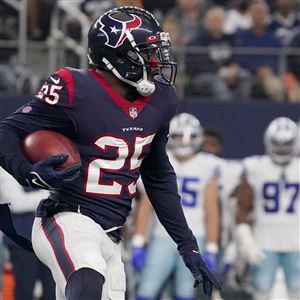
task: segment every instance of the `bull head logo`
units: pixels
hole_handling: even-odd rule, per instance
[[[141,19],[137,16],[133,14],[129,14],[132,16],[132,19],[127,21],[123,21],[116,19],[112,16],[113,12],[109,14],[105,15],[100,19],[96,22],[95,27],[97,27],[97,25],[98,21],[101,25],[101,26],[99,30],[103,32],[107,39],[106,43],[104,44],[106,45],[113,48],[117,48],[121,45],[122,45],[126,37],[126,33],[127,29],[129,32],[132,30],[140,27],[142,23]]]

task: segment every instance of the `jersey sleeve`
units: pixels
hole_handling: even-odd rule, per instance
[[[54,106],[71,107],[73,103],[74,95],[74,79],[71,70],[67,68],[62,68],[49,76],[47,80],[43,84],[38,92],[35,96],[35,99],[42,101],[50,105]]]
[[[166,150],[166,145],[168,138],[168,133],[169,129],[167,124],[167,126],[159,130],[155,136],[151,147],[150,154],[143,160],[140,171],[146,192],[161,223],[171,237],[177,244],[181,254],[187,251],[199,248],[198,247],[195,238],[188,226],[183,212],[178,192],[175,172],[169,160]]]
[[[22,185],[26,185],[25,179],[31,168],[31,164],[26,158],[22,152],[20,145],[21,140],[29,133],[39,130],[50,130],[58,132],[69,137],[76,136],[76,123],[72,116],[72,107],[70,104],[70,89],[69,85],[72,84],[72,80],[65,75],[66,79],[54,72],[48,79],[42,87],[38,94],[29,102],[21,107],[15,112],[9,116],[0,123],[0,165],[18,180]],[[60,87],[58,91],[58,85],[53,85],[49,83],[52,77],[59,81]],[[48,88],[49,94],[41,92],[48,83]]]

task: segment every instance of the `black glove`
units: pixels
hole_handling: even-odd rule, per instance
[[[36,188],[41,188],[49,190],[60,189],[64,185],[68,184],[79,176],[81,167],[81,164],[77,164],[73,166],[69,167],[65,169],[59,169],[55,168],[64,162],[68,157],[68,155],[63,154],[59,155],[56,155],[42,160],[34,164],[26,180],[29,186]]]
[[[182,257],[186,266],[191,272],[196,280],[195,279],[194,288],[196,288],[202,281],[204,293],[211,297],[213,286],[219,290],[221,289],[221,286],[213,272],[211,272],[207,266],[198,250],[193,250],[182,254]]]

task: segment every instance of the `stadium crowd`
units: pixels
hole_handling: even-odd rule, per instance
[[[299,46],[300,27],[299,2],[295,0],[279,0],[259,1],[235,0],[229,1],[197,0],[187,1],[183,0],[151,1],[131,0],[133,1],[77,0],[68,2],[77,7],[88,16],[91,22],[102,12],[113,7],[127,4],[142,7],[152,12],[161,22],[166,31],[170,33],[175,52],[181,65],[177,82],[177,87],[183,91],[183,96],[201,96],[218,101],[240,101],[252,99],[268,99],[279,102],[300,102],[300,93],[299,56],[297,52]],[[50,36],[51,14],[56,1],[36,0],[28,1],[28,39],[34,41],[45,41]],[[3,51],[0,68],[1,86],[2,93],[11,92],[14,79],[24,76],[33,76],[30,71],[17,65],[7,65],[8,56],[13,57],[14,50]],[[13,39],[18,35],[17,22],[17,12],[1,0],[0,5],[0,14],[1,18],[0,35],[1,39]],[[76,40],[80,39],[81,31],[79,22],[68,15],[64,16],[68,35]],[[7,68],[11,69],[11,76],[5,76]]]
[[[221,158],[223,144],[222,137],[217,131],[202,128],[201,121],[189,114],[182,114],[172,120],[170,133],[169,154],[177,172],[179,188],[185,213],[199,230],[197,237],[199,245],[210,268],[217,273],[223,285],[221,293],[215,292],[211,299],[240,300],[270,300],[276,277],[277,267],[282,267],[285,275],[285,298],[293,300],[300,299],[300,259],[299,238],[295,237],[299,232],[299,194],[300,190],[299,165],[299,152],[300,125],[287,118],[276,118],[264,131],[265,155],[247,157],[241,160],[229,160]],[[177,84],[178,89],[183,90],[182,99],[204,99],[211,102],[250,101],[264,101],[300,103],[300,54],[296,52],[300,45],[300,2],[295,0],[231,0],[167,0],[163,1],[139,0],[62,0],[73,2],[93,22],[101,13],[116,6],[131,5],[149,10],[162,22],[164,30],[170,33],[175,55],[180,63]],[[208,299],[203,295],[188,286],[193,280],[182,276],[182,261],[177,261],[177,253],[173,255],[175,244],[170,245],[153,212],[141,182],[131,215],[124,229],[123,258],[127,275],[127,299],[145,300],[156,299]],[[39,270],[38,262],[7,239],[3,239],[4,244],[0,249],[0,299],[8,300],[52,299],[54,292],[53,282]],[[15,60],[16,50],[6,51],[2,47],[0,57],[0,94],[24,93],[31,94],[35,92],[30,81],[33,74],[29,66],[18,65]],[[25,235],[29,236],[37,201],[30,190],[24,190],[0,168],[0,203],[14,202],[13,198],[29,198],[32,203],[19,211],[20,205],[16,200],[14,215]],[[28,40],[39,43],[45,43],[50,36],[51,13],[56,1],[46,0],[28,0]],[[17,35],[17,12],[4,1],[0,0],[0,40],[14,40]],[[74,19],[66,17],[68,36],[80,41],[80,24]],[[29,277],[23,272],[25,260],[34,271]],[[17,89],[15,85],[20,76],[28,83]],[[196,163],[206,166],[204,170],[192,170]],[[199,207],[199,220],[189,212]],[[214,215],[214,225],[208,222],[208,215]],[[157,272],[157,265],[166,272]],[[274,228],[281,231],[277,237]],[[46,75],[40,74],[41,79]]]

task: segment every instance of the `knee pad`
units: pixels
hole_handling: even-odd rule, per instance
[[[66,286],[65,293],[67,300],[77,299],[78,300],[87,300],[102,299],[102,287],[104,283],[104,279],[103,275],[92,269],[88,268],[81,268],[73,273],[70,277],[68,281]]]

